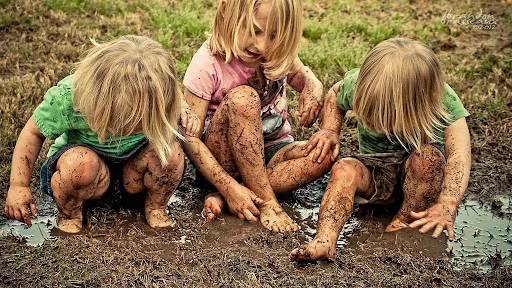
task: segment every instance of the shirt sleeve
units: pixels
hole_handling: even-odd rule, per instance
[[[339,88],[338,95],[337,93],[336,100],[337,105],[342,111],[346,112],[353,109],[353,97],[354,91],[358,77],[359,69],[354,69],[347,72]]]
[[[72,101],[71,80],[71,76],[68,76],[53,87],[48,90],[43,98],[43,102],[38,105],[33,114],[36,125],[40,131],[46,138],[55,139],[67,131],[71,130],[68,113],[74,113]]]
[[[443,103],[447,111],[451,118],[452,123],[461,118],[466,117],[470,115],[468,111],[464,107],[460,99],[453,89],[447,84],[445,84],[444,93]]]
[[[183,83],[185,88],[200,98],[210,101],[212,97],[219,87],[217,70],[215,64],[215,56],[211,55],[206,45],[204,44],[193,57],[191,62],[188,67],[185,74]]]

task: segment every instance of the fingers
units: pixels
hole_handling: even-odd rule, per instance
[[[322,153],[323,148],[325,145],[324,141],[323,140],[319,140],[316,146],[316,148],[313,154],[312,156],[311,154],[311,159],[313,162],[317,162],[319,158]]]
[[[441,234],[444,229],[444,225],[440,223],[438,223],[432,235],[433,238],[438,238],[440,234]]]
[[[454,239],[454,229],[452,224],[450,223],[448,224],[447,225],[448,239],[451,241],[455,240]]]
[[[422,218],[422,219],[417,220],[413,222],[408,226],[411,228],[416,228],[424,225],[428,222],[430,221],[426,218]]]
[[[339,154],[340,146],[339,142],[336,144],[331,157],[331,162],[334,162],[337,158]]]
[[[258,218],[257,218],[247,209],[243,209],[243,211],[242,211],[245,218],[246,219],[250,221],[256,222],[257,220],[258,222]]]
[[[260,205],[264,203],[264,200],[259,197],[252,192],[250,196],[251,196],[251,199],[255,204]],[[252,207],[253,207],[257,210],[257,209],[253,204]],[[259,216],[259,211],[257,211],[257,216],[258,214]],[[252,210],[251,212],[253,212]]]
[[[316,136],[316,134],[312,136],[312,137],[306,144],[305,152],[304,152],[303,156],[305,156],[309,155],[310,152],[316,147],[318,143],[320,138]]]
[[[29,205],[30,205],[31,214],[35,217],[37,217],[37,207],[33,200],[31,200]]]
[[[251,215],[259,216],[260,214],[260,212],[257,207],[253,204],[248,206],[245,210],[247,210],[253,214]]]
[[[27,210],[25,209],[24,208],[21,212],[23,220],[24,223],[29,227],[33,226],[32,225],[30,217]]]
[[[324,159],[327,155],[329,152],[331,147],[329,146],[331,145],[324,145],[322,149],[321,154],[317,162],[320,163],[322,163]],[[328,144],[327,142],[326,144]]]
[[[429,214],[428,213],[427,211],[418,212],[418,213],[411,211],[410,215],[415,219],[420,219],[425,217]]]
[[[427,224],[423,225],[423,227],[419,229],[419,232],[423,234],[429,231],[435,226],[439,223],[436,222],[428,222]]]

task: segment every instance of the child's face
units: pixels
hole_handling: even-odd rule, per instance
[[[250,56],[241,55],[240,57],[242,61],[249,66],[259,65],[263,62],[264,54],[270,44],[268,40],[265,36],[267,27],[267,22],[271,8],[271,3],[265,2],[260,5],[255,14],[254,25],[255,36],[253,37],[250,33],[247,38],[242,40],[240,46],[243,52]]]

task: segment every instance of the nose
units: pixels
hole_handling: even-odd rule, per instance
[[[263,53],[266,51],[267,47],[267,42],[266,38],[262,32],[262,35],[257,35],[255,40],[253,44],[256,49],[257,49],[259,53]]]

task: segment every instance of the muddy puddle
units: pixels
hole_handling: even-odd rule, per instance
[[[455,267],[476,268],[481,271],[487,271],[497,263],[512,265],[512,237],[510,232],[512,215],[512,196],[498,198],[492,203],[481,203],[475,200],[465,199],[459,208],[455,228],[456,241],[448,241],[444,234],[438,240],[421,234],[417,230],[407,229],[394,233],[384,233],[384,229],[399,207],[383,207],[355,206],[353,215],[343,229],[337,243],[338,248],[343,254],[343,249],[354,249],[356,254],[370,256],[378,250],[400,251],[404,253],[416,253],[435,259],[451,259]],[[220,247],[236,247],[243,250],[252,237],[266,237],[267,233],[261,225],[244,221],[223,213],[214,223],[204,223],[199,214],[199,208],[191,207],[186,198],[191,196],[182,192],[174,195],[170,201],[170,207],[182,206],[186,211],[175,211],[174,219],[191,218],[197,228],[188,229],[179,225],[174,227],[181,230],[175,238],[167,245],[208,245],[215,243]],[[326,176],[304,188],[295,191],[284,200],[283,208],[300,224],[304,237],[300,237],[305,244],[314,237],[321,198],[328,179]],[[155,235],[155,230],[149,227],[140,213],[121,210],[113,213],[103,213],[111,216],[97,219],[95,215],[87,215],[88,222],[81,233],[95,238],[107,235],[113,226],[118,235],[134,233],[149,236]],[[9,220],[0,222],[0,237],[12,235],[32,246],[39,246],[45,241],[67,236],[55,228],[55,216],[47,216],[56,212],[54,208],[47,215],[32,219],[33,225],[30,229],[20,222]],[[191,230],[202,231],[198,234]]]

